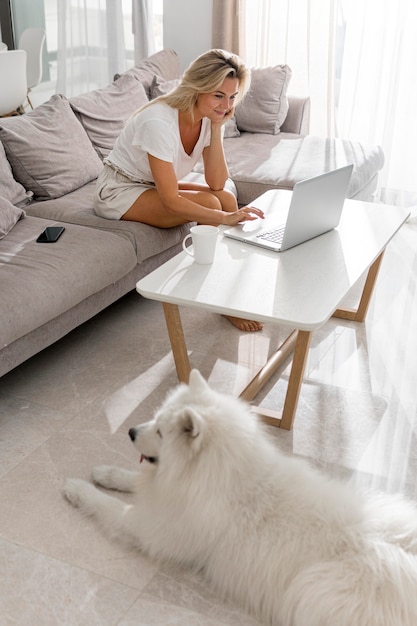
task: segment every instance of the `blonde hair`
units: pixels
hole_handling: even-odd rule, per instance
[[[159,96],[141,108],[138,112],[157,102],[163,102],[180,111],[192,113],[198,97],[202,93],[210,93],[218,90],[226,78],[236,78],[238,82],[238,90],[235,103],[240,102],[250,87],[250,71],[238,55],[219,49],[212,49],[202,54],[193,61],[185,71],[177,87],[167,94]]]

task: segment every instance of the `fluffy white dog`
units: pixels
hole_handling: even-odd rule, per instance
[[[276,626],[417,626],[417,510],[399,498],[359,493],[350,486],[328,478],[301,460],[281,455],[245,402],[212,391],[197,371],[193,369],[189,385],[179,385],[169,396],[153,420],[128,431],[144,462],[139,473],[106,466],[95,468],[93,482],[106,488],[136,493],[134,504],[128,505],[100,491],[88,482],[73,479],[66,481],[65,494],[71,503],[95,518],[107,532],[145,550],[151,557],[171,560],[203,571],[207,579],[218,592],[246,608],[264,622]]]

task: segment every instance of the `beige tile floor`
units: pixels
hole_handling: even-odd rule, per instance
[[[128,427],[148,419],[176,379],[160,305],[131,294],[61,341],[0,379],[0,626],[47,626],[168,625],[217,626],[226,625],[253,626],[257,623],[233,606],[222,603],[200,580],[177,568],[156,565],[140,554],[108,541],[89,520],[85,520],[63,500],[61,489],[65,476],[89,477],[92,466],[103,462],[132,467],[138,461],[127,435]],[[314,338],[293,432],[270,429],[271,436],[284,451],[308,458],[329,473],[392,492],[402,492],[417,500],[417,219],[406,224],[388,248],[367,319],[363,325],[331,319]],[[183,310],[184,324],[192,361],[216,388],[235,393],[245,384],[252,362],[260,363],[274,341],[283,336],[283,330],[267,326],[261,334],[240,333],[217,315]],[[281,406],[287,372],[264,392],[261,401],[267,407]]]

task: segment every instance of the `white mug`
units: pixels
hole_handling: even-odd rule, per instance
[[[197,225],[190,228],[190,233],[183,239],[183,248],[186,253],[194,257],[195,262],[201,264],[211,264],[214,259],[215,249],[219,230],[216,226],[202,225]],[[187,247],[186,243],[190,237],[192,240],[192,251]]]

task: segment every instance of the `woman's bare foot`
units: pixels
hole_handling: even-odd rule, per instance
[[[223,316],[240,330],[247,332],[255,332],[259,331],[263,329],[263,324],[256,321],[248,320],[242,318],[226,315]]]

